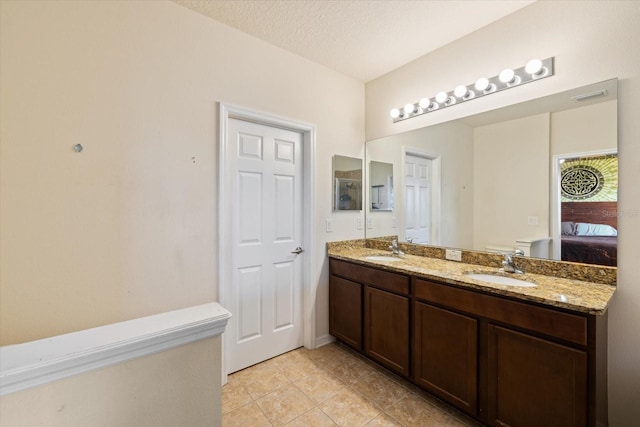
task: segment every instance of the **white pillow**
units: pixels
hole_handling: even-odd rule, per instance
[[[614,227],[604,224],[578,223],[576,223],[576,235],[581,236],[617,236],[617,231]]]
[[[576,233],[576,226],[574,222],[561,222],[561,234],[564,235],[575,235]]]

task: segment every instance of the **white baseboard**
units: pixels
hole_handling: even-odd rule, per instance
[[[328,334],[327,334],[320,337],[316,337],[315,344],[314,348],[318,348],[331,343],[335,341],[334,337]]]

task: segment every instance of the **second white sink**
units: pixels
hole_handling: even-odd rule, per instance
[[[366,256],[365,258],[369,260],[376,261],[392,261],[390,262],[396,261],[400,261],[401,259],[397,257],[388,256],[384,256],[380,255],[382,256]]]
[[[497,284],[509,286],[530,287],[534,287],[538,286],[534,283],[509,277],[483,273],[465,273],[465,276],[477,280]]]

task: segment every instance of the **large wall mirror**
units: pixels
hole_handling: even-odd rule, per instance
[[[333,155],[333,211],[347,211],[362,210],[363,197],[362,193],[363,170],[362,159],[338,155]]]
[[[366,237],[398,236],[399,241],[483,251],[511,251],[521,248],[528,256],[604,265],[617,265],[617,78],[492,111],[367,142],[365,153],[368,168],[380,162],[391,164],[394,186],[392,211],[378,212],[368,209]],[[367,206],[372,206],[374,194],[365,191]]]

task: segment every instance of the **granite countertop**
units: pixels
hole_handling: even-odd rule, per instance
[[[525,287],[501,285],[470,279],[465,272],[498,274],[498,268],[482,266],[407,254],[400,257],[400,261],[374,261],[365,257],[380,255],[390,256],[392,252],[362,247],[351,247],[346,245],[328,248],[329,257],[396,272],[491,293],[589,314],[600,315],[604,314],[616,288],[615,286],[530,273],[517,274],[502,273],[504,276],[535,283],[537,287]]]

